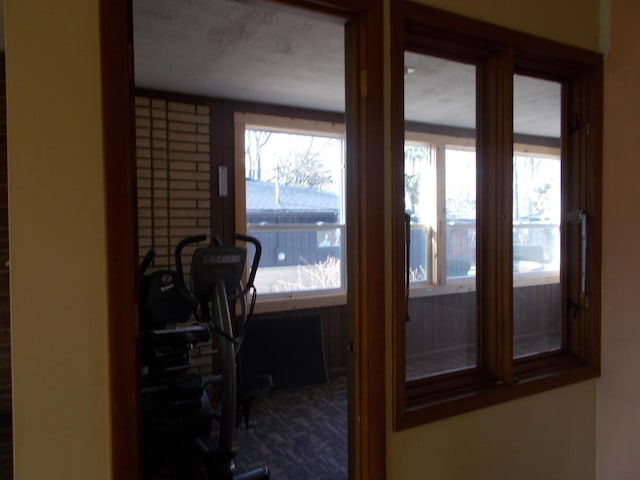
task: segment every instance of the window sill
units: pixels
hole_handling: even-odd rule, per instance
[[[410,290],[411,298],[466,293],[476,291],[476,281],[475,277],[466,277],[449,279],[447,285],[431,285],[424,283],[417,282],[410,285]],[[547,272],[537,272],[514,273],[513,278],[513,282],[514,288],[541,285],[546,285],[559,283],[559,273],[551,271]]]
[[[477,371],[467,371],[407,382],[405,405],[396,405],[395,431],[403,430],[448,417],[465,413],[571,384],[598,377],[599,372],[598,368],[580,361],[570,354],[561,353],[542,358],[517,363],[515,367],[515,382],[510,384],[504,383],[485,373]]]
[[[293,293],[287,296],[277,295],[269,295],[265,294],[261,295],[258,291],[258,296],[254,311],[256,314],[270,313],[326,307],[346,305],[346,294],[343,292],[335,292],[324,294],[309,294]]]

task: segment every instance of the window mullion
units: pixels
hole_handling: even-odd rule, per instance
[[[438,285],[446,285],[447,281],[447,257],[446,248],[442,247],[446,245],[446,192],[445,188],[446,176],[445,165],[446,145],[443,143],[436,144],[435,157],[436,195],[436,214],[437,220],[435,224],[437,227],[435,247],[435,278]]]
[[[513,49],[505,49],[493,55],[482,65],[479,82],[478,135],[478,188],[479,194],[478,249],[478,305],[482,347],[482,364],[489,374],[506,383],[513,383],[513,333],[512,310],[512,217],[513,97]]]
[[[502,175],[500,185],[501,198],[499,210],[502,216],[499,223],[502,248],[498,259],[500,272],[499,283],[501,301],[502,343],[503,380],[512,384],[514,380],[513,313],[513,144],[513,97],[514,49],[510,47],[502,51],[498,59],[498,108],[499,122],[498,126],[500,151],[497,156],[501,166]]]

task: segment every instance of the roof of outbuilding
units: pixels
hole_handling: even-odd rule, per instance
[[[339,196],[333,193],[320,191],[307,188],[300,188],[284,185],[280,185],[278,189],[279,197],[277,201],[276,196],[276,183],[259,181],[246,179],[246,207],[247,211],[265,210],[298,210],[307,211],[330,210],[338,211],[340,208],[340,200]]]

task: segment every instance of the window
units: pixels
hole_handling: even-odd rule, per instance
[[[597,55],[461,18],[406,2],[402,21],[394,22],[403,41],[392,46],[392,98],[393,208],[392,221],[394,341],[394,427],[400,429],[595,376],[599,368],[599,323],[601,120],[601,58]]]
[[[419,140],[405,142],[405,209],[411,224],[409,278],[413,289],[467,284],[472,289],[475,266],[475,149],[470,147],[453,144],[445,141],[430,140],[428,135],[424,143]],[[407,136],[416,139],[426,136],[407,132]]]
[[[239,187],[237,191],[237,204],[244,214],[236,228],[261,240],[263,252],[255,283],[263,303],[290,301],[302,302],[306,307],[321,296],[323,306],[332,301],[343,303],[346,287],[346,240],[344,195],[345,163],[345,135],[343,125],[314,121],[308,121],[238,113],[236,119],[237,138],[242,144],[236,164]]]
[[[472,139],[438,136],[406,131],[404,151],[405,187],[405,210],[410,221],[408,281],[410,286],[409,318],[430,317],[430,346],[425,348],[423,339],[413,331],[413,325],[407,327],[406,378],[411,379],[474,366],[476,359],[475,293],[476,249],[476,157]],[[560,235],[560,156],[558,147],[515,144],[513,161],[513,228],[514,354],[516,358],[560,348],[561,332],[559,309]],[[469,298],[467,302],[461,302],[447,315],[419,312],[430,301],[429,309],[442,295],[452,307],[456,296]],[[545,321],[531,319],[540,312],[540,304],[546,308]],[[458,332],[443,339],[447,327]],[[447,325],[436,325],[437,316]],[[464,314],[468,321],[455,320]]]

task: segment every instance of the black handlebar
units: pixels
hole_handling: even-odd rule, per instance
[[[246,285],[242,293],[246,293],[249,289],[253,287],[253,283],[256,275],[262,251],[262,247],[260,242],[257,238],[250,236],[242,234],[236,234],[237,239],[251,244],[254,246],[255,250],[251,267],[249,273]]]
[[[186,237],[177,243],[174,251],[174,255],[176,274],[179,290],[187,292],[184,276],[184,271],[182,259],[182,251],[187,245],[198,243],[207,239],[207,234],[201,234]],[[256,238],[248,235],[240,234],[236,234],[236,239],[253,245],[255,250],[246,285],[239,293],[245,294],[254,286],[254,282],[262,252],[262,247],[260,241]],[[144,257],[139,268],[139,274],[142,277],[152,262],[156,255],[156,251],[151,247]],[[222,245],[222,243],[219,238],[215,237],[212,240],[212,244]]]
[[[154,249],[152,248],[148,250],[139,266],[139,276],[141,277],[143,276],[155,257],[156,253]]]
[[[192,244],[198,243],[207,239],[207,235],[203,234],[191,236],[186,237],[179,242],[176,246],[174,252],[176,273],[177,275],[177,280],[179,283],[179,288],[184,291],[186,288],[184,277],[182,259],[182,251],[187,245]]]

